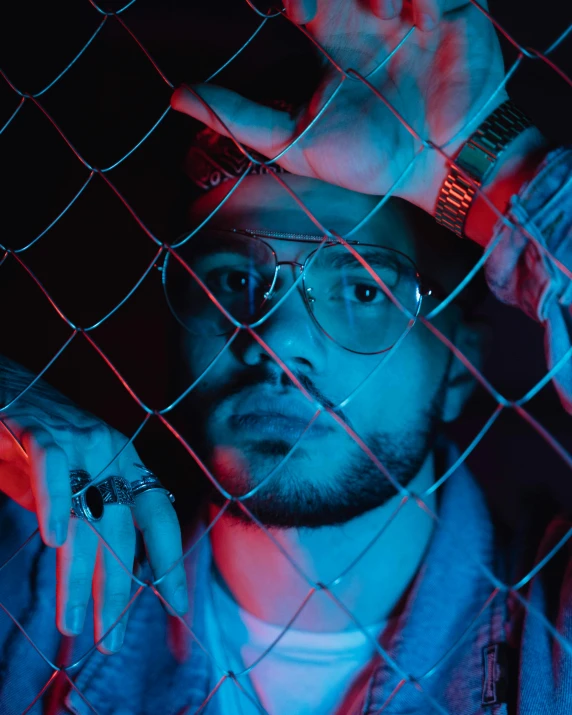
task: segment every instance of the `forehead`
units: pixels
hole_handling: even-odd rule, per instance
[[[208,224],[208,228],[231,228],[319,235],[321,231],[283,186],[270,175],[247,176],[237,189],[216,212]],[[313,179],[289,175],[281,175],[282,179],[325,228],[344,236],[364,220],[375,209],[381,198],[360,194]],[[390,198],[364,225],[352,234],[351,238],[363,242],[391,247],[402,251],[415,260],[415,242],[412,228],[402,201]],[[198,199],[191,207],[191,219],[194,226],[202,221],[220,204],[233,188],[235,182],[226,182]]]

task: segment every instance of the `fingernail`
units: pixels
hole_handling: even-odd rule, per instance
[[[188,594],[186,586],[179,586],[175,592],[173,597],[172,604],[173,608],[179,613],[185,613],[188,609],[189,604],[188,601]]]
[[[390,19],[394,17],[396,13],[396,0],[385,0],[384,17]]]
[[[72,608],[69,612],[66,618],[66,625],[68,631],[78,634],[82,631],[85,618],[85,610],[82,606],[77,606]]]
[[[435,23],[432,17],[428,14],[420,14],[420,24],[423,30],[427,31],[431,31],[435,27]]]
[[[118,623],[112,631],[104,641],[104,645],[106,649],[112,652],[117,652],[121,647],[123,643],[125,632],[125,627],[122,623]]]

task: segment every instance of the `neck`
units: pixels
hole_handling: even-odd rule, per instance
[[[224,513],[212,529],[211,540],[214,562],[223,586],[242,608],[264,621],[285,627],[291,620],[305,599],[311,594],[292,626],[297,629],[321,632],[335,631],[355,628],[355,622],[325,590],[313,590],[310,583],[327,585],[330,592],[365,626],[381,622],[390,616],[419,568],[432,533],[433,519],[410,498],[399,510],[402,499],[397,495],[383,505],[343,525],[317,528],[268,529],[279,548],[264,531],[253,525],[246,525]],[[432,484],[435,473],[432,453],[409,486],[412,492],[421,493]],[[435,510],[435,493],[423,499],[430,509]],[[210,505],[210,520],[218,514],[218,507]]]

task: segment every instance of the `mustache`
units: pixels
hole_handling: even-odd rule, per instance
[[[252,365],[247,367],[231,376],[229,380],[222,385],[209,389],[204,399],[210,406],[215,402],[220,405],[223,401],[239,394],[247,388],[265,387],[298,389],[284,372],[279,374],[263,365]],[[313,399],[320,405],[333,411],[349,426],[354,429],[350,420],[344,411],[336,408],[336,404],[322,392],[308,375],[291,370],[295,377]]]

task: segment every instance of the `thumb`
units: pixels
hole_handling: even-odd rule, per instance
[[[279,153],[289,142],[294,132],[295,125],[288,113],[257,103],[243,97],[234,91],[208,84],[190,87],[184,86],[177,89],[171,99],[171,107],[177,111],[184,113],[202,122],[215,131],[225,136],[233,138],[269,158]]]
[[[472,4],[470,0],[412,0],[413,13],[415,25],[423,31],[428,32],[434,29],[440,22],[444,14]],[[486,9],[487,5],[486,0],[480,0],[479,4]]]
[[[305,24],[314,19],[317,9],[317,0],[283,0],[287,15],[295,24]]]

